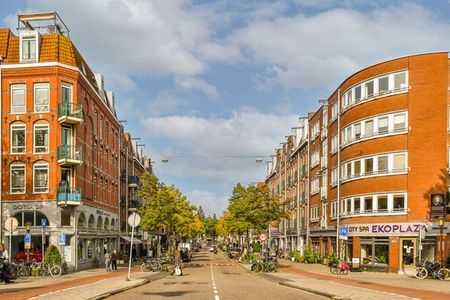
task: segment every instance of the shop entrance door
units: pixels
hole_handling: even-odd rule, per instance
[[[416,257],[417,250],[416,249],[416,239],[401,239],[401,246],[400,255],[401,253],[400,262],[401,262],[400,269],[405,271],[414,269]]]

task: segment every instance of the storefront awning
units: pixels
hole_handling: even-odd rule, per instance
[[[142,244],[143,242],[141,240],[134,237],[133,240],[133,244]],[[121,236],[122,240],[123,239],[129,243],[131,243],[131,237],[125,236]]]

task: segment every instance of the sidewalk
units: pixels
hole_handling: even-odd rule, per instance
[[[139,266],[133,266],[131,276],[131,281],[125,281],[128,273],[128,268],[124,267],[119,267],[117,271],[107,272],[102,268],[82,271],[68,274],[57,278],[47,277],[30,277],[18,280],[14,283],[10,284],[0,284],[0,299],[16,300],[21,299],[66,299],[70,298],[87,299],[100,299],[108,295],[112,294],[159,279],[167,275],[164,273],[141,272]]]
[[[349,275],[332,275],[329,271],[328,267],[317,264],[311,264],[309,265],[296,263],[284,260],[280,260],[279,273],[261,274],[265,278],[277,282],[282,285],[300,289],[318,294],[327,297],[335,299],[379,299],[383,300],[388,299],[450,299],[450,282],[434,280],[420,280],[403,275],[388,273],[377,273],[367,272],[349,273]],[[249,265],[240,265],[247,270],[251,270]]]

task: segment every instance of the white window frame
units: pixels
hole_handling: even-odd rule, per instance
[[[319,206],[317,205],[313,205],[315,206],[311,206],[310,211],[310,221],[314,221],[314,222],[319,220]]]
[[[317,177],[311,180],[311,187],[310,194],[312,195],[318,193],[320,189],[320,184],[319,177]]]
[[[409,70],[402,70],[386,74],[382,74],[376,77],[368,79],[364,81],[359,82],[345,91],[342,95],[343,110],[346,110],[358,104],[363,102],[370,101],[380,98],[392,95],[397,94],[408,92],[409,88]],[[379,80],[388,76],[388,90],[379,91]],[[395,77],[400,75],[405,74],[405,83],[401,84],[400,88],[395,89]],[[373,95],[368,95],[366,87],[369,82],[373,81]],[[356,100],[356,90],[357,86],[361,88],[361,98]]]
[[[34,124],[33,129],[33,153],[38,154],[44,154],[49,153],[50,132],[49,124],[45,124],[37,123],[39,124]],[[37,146],[36,137],[36,131],[39,130],[44,130],[42,129],[46,129],[48,138],[47,139],[47,145],[42,146]],[[42,148],[46,151],[37,151],[37,147]],[[39,127],[41,128],[36,128]]]
[[[336,219],[337,217],[337,201],[335,200],[336,201],[332,201],[331,204],[330,219]]]
[[[320,162],[320,149],[316,149],[311,155],[311,169],[318,165]]]
[[[331,107],[331,118],[330,122],[332,122],[337,119],[338,113],[338,103],[337,101],[333,103]]]
[[[397,192],[383,192],[371,194],[351,195],[341,200],[340,216],[345,218],[350,217],[370,216],[387,215],[403,215],[407,214],[408,208],[408,201],[407,192],[403,191]],[[404,207],[400,210],[395,209],[393,200],[395,196],[403,196],[404,202]],[[378,207],[378,199],[383,196],[387,197],[387,210],[380,211]],[[367,198],[372,198],[372,210],[367,213],[365,203]],[[355,202],[358,197],[360,203],[360,207],[359,211],[355,211]],[[349,211],[349,202],[351,206]]]
[[[333,154],[337,152],[338,150],[338,134],[335,134],[331,139],[331,154]]]
[[[39,54],[39,35],[36,33],[31,33],[33,34],[20,35],[20,42],[19,46],[20,50],[20,62],[23,63],[38,62]],[[34,51],[35,57],[24,57],[24,43],[25,39],[30,41],[34,40]]]
[[[318,121],[314,123],[311,128],[311,139],[315,139],[320,133],[320,122]]]
[[[21,114],[26,113],[27,109],[27,95],[26,84],[12,84],[10,87],[10,110],[11,114]],[[23,91],[24,93],[24,102],[23,106],[21,105],[14,105],[14,97],[15,91]],[[18,108],[22,108],[23,109],[18,109]]]
[[[331,179],[330,186],[336,186],[338,182],[338,180],[337,167],[336,167],[331,170]]]
[[[25,194],[26,192],[26,165],[24,164],[11,164],[10,167],[10,194]],[[24,174],[23,179],[23,191],[14,191],[13,188],[13,169],[14,169],[17,168],[23,169]]]
[[[49,192],[49,164],[47,163],[35,163],[33,166],[33,194],[44,194]],[[46,169],[47,171],[47,186],[45,187],[36,187],[36,170],[43,170]],[[37,191],[37,188],[42,189],[42,190]]]
[[[35,83],[34,86],[34,102],[33,100],[34,106],[34,112],[37,113],[44,113],[49,112],[50,108],[50,87],[49,83]],[[47,91],[47,97],[48,97],[46,105],[38,105],[36,104],[37,94],[37,90],[41,90],[40,89],[44,90],[45,88]],[[46,109],[40,110],[38,110],[38,107],[42,107],[45,108],[46,106]]]
[[[27,137],[26,130],[26,124],[21,123],[17,123],[15,124],[11,124],[10,143],[10,153],[13,154],[25,154],[26,152],[26,135]],[[21,147],[23,146],[13,146],[13,132],[16,131],[24,131],[24,141],[23,152],[17,152],[13,149]]]

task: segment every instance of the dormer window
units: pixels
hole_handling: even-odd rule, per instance
[[[38,54],[38,45],[39,43],[38,38],[38,34],[34,35],[24,35],[20,36],[20,44],[21,62],[37,62]]]

